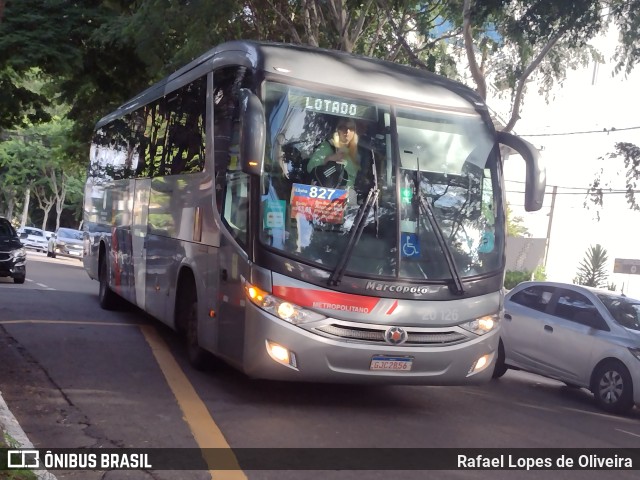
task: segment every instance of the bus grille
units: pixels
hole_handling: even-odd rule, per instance
[[[385,333],[386,329],[363,328],[331,324],[315,328],[315,330],[335,337],[339,337],[345,339],[356,340],[379,343],[386,343],[385,338]],[[413,331],[409,328],[407,328],[408,339],[401,345],[414,345],[418,346],[425,345],[449,345],[459,343],[468,340],[468,337],[461,333],[454,331],[443,331],[433,332]]]

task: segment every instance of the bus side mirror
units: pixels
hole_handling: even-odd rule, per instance
[[[261,175],[264,167],[265,141],[266,131],[265,115],[262,103],[254,93],[247,89],[240,89],[240,132],[239,145],[242,171],[251,175]]]
[[[496,133],[498,142],[511,148],[521,155],[525,161],[526,165],[525,198],[525,211],[539,211],[543,204],[546,187],[546,169],[542,166],[539,151],[529,142],[515,135],[501,131]]]

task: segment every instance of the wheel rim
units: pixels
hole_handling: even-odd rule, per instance
[[[599,396],[605,404],[613,404],[619,401],[622,395],[624,388],[624,382],[620,373],[614,370],[611,370],[604,373],[601,378],[599,383],[598,390]]]

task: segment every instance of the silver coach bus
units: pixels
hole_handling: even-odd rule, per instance
[[[236,41],[221,44],[98,121],[92,143],[84,207],[85,267],[90,277],[99,280],[99,303],[109,310],[123,298],[185,335],[190,362],[201,367],[211,353],[256,379],[451,385],[481,382],[491,377],[499,345],[499,320],[503,299],[505,217],[501,144],[522,155],[527,165],[525,203],[529,211],[540,209],[546,183],[535,148],[512,134],[496,132],[485,104],[472,90],[437,75],[387,62],[343,53],[292,45]],[[317,151],[328,148],[338,125],[355,132],[349,167],[340,161],[317,161]]]

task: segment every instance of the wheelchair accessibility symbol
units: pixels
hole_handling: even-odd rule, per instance
[[[409,233],[401,232],[401,246],[402,256],[409,258],[416,257],[420,257],[420,249],[419,240],[417,234],[413,233]]]

